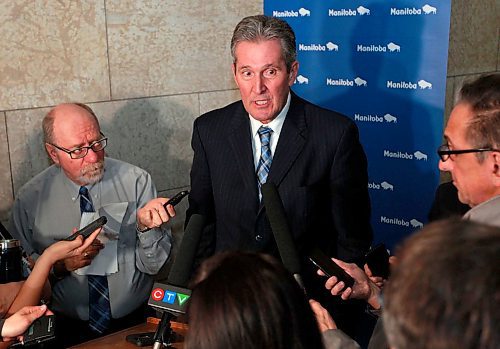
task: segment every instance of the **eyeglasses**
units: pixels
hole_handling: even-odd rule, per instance
[[[440,158],[443,162],[447,161],[450,157],[450,155],[455,154],[474,153],[490,151],[500,151],[500,150],[493,148],[482,148],[472,149],[454,150],[450,150],[449,145],[447,144],[443,144],[438,148],[437,152]]]
[[[72,150],[67,149],[56,145],[51,143],[47,143],[62,151],[68,154],[69,154],[72,159],[78,159],[83,158],[88,154],[88,150],[91,149],[96,153],[103,150],[107,145],[107,137],[105,137],[101,139],[93,142],[88,146],[84,146],[76,148]],[[105,135],[101,133],[102,137],[103,136]]]

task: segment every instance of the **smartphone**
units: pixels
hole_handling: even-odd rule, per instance
[[[43,316],[35,320],[26,331],[23,335],[23,340],[22,342],[24,346],[28,346],[32,345],[37,344],[51,340],[55,338],[55,315],[46,315],[48,316]]]
[[[327,277],[335,276],[339,281],[343,281],[346,287],[352,287],[354,283],[354,279],[343,269],[339,266],[329,257],[322,252],[319,248],[314,248],[309,255],[309,260],[318,268],[323,271]]]
[[[107,222],[107,218],[106,216],[102,216],[97,219],[68,237],[62,240],[67,241],[73,241],[77,236],[82,235],[85,240],[93,231],[94,231],[98,228],[106,224]]]
[[[155,332],[146,332],[142,333],[132,334],[126,336],[126,341],[140,347],[147,346],[152,346],[154,343],[154,336]]]
[[[164,204],[165,210],[166,208],[166,206],[170,204],[170,205],[174,206],[178,204],[183,198],[189,194],[189,191],[185,190],[180,192],[175,195]]]
[[[390,267],[389,260],[390,254],[386,248],[385,244],[382,243],[377,245],[368,251],[365,256],[365,261],[374,276],[379,276],[385,279],[389,278],[390,272]]]

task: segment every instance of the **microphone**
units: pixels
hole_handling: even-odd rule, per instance
[[[173,317],[185,313],[187,302],[191,295],[191,291],[187,288],[197,248],[205,223],[205,219],[203,215],[193,214],[188,223],[179,249],[176,258],[173,263],[167,280],[167,284],[155,283],[147,304],[164,312],[160,323],[154,335],[154,343],[153,348],[158,349],[162,347],[164,343],[170,343],[169,338],[171,334],[170,321]]]
[[[276,185],[270,182],[267,182],[261,186],[263,202],[278,249],[280,256],[285,267],[293,276],[301,288],[306,292],[302,279],[300,275],[301,266],[295,244],[292,237],[286,217],[285,210],[281,198],[277,189]]]

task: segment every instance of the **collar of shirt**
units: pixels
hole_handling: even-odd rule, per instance
[[[261,147],[260,138],[258,133],[258,129],[262,126],[270,127],[273,131],[270,142],[271,152],[274,155],[281,131],[283,125],[290,106],[291,96],[290,92],[289,92],[286,103],[282,110],[277,117],[267,124],[263,124],[254,118],[249,114],[250,123],[251,127],[252,141],[252,148],[254,156],[254,168],[256,169],[258,165],[259,157],[260,159]]]
[[[70,194],[71,198],[73,202],[79,199],[80,193],[79,195],[79,190],[81,186],[75,183],[66,176],[66,175],[60,166],[58,166],[59,170],[59,175],[64,183]],[[94,201],[99,198],[98,197],[98,193],[93,190],[98,185],[94,184],[90,184],[92,185],[86,185],[86,186],[93,201]],[[99,183],[103,181],[101,179],[101,181]]]

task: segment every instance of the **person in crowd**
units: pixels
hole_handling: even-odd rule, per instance
[[[80,268],[91,265],[105,246],[102,242],[95,241],[80,254],[66,258],[54,265],[52,272],[54,280],[51,307],[57,316],[59,334],[63,347],[130,326],[143,320],[145,306],[153,281],[153,275],[158,272],[169,256],[171,247],[171,231],[160,224],[176,214],[171,204],[167,206],[168,212],[157,212],[168,199],[156,197],[157,193],[151,178],[147,172],[133,165],[107,157],[104,151],[108,140],[101,131],[97,117],[90,107],[79,103],[59,104],[49,111],[42,123],[46,151],[54,164],[33,178],[18,191],[12,210],[12,235],[20,241],[27,254],[36,261],[42,252],[57,239],[66,237],[63,232],[68,231],[84,222],[85,217],[104,214],[109,218],[105,230],[107,252],[92,272],[87,273]]]
[[[46,305],[38,306],[52,266],[59,260],[81,254],[89,246],[93,243],[97,236],[101,232],[101,228],[98,228],[84,240],[82,236],[78,236],[72,241],[62,241],[56,242],[46,248],[42,254],[37,260],[26,281],[2,284],[0,286],[0,293],[4,294],[14,291],[10,284],[15,284],[15,293],[11,295],[13,301],[2,303],[0,309],[0,332],[3,343],[16,339],[22,339],[22,335],[33,321],[45,314],[51,314]],[[0,343],[0,349],[8,346]],[[18,284],[20,286],[18,291],[17,289]]]
[[[1,349],[9,347],[13,340],[22,340],[25,332],[34,321],[42,316],[51,314],[46,305],[45,304],[40,306],[28,306],[24,307],[6,319],[0,319],[0,347]]]
[[[223,252],[203,261],[192,286],[193,292],[189,302],[187,314],[190,327],[184,345],[185,349],[252,348],[284,349],[297,348],[324,348],[318,324],[315,318],[311,306],[324,317],[318,322],[323,326],[335,326],[327,312],[315,301],[308,302],[304,293],[295,280],[279,261],[269,255],[250,252]],[[338,346],[324,343],[326,348],[341,348]]]
[[[407,239],[398,253],[398,262],[384,290],[384,309],[382,313],[383,321],[390,347],[394,349],[479,348],[497,348],[500,341],[500,313],[498,307],[500,296],[500,265],[498,261],[498,251],[500,251],[500,228],[462,220],[445,220],[427,225],[423,230]]]
[[[439,147],[438,152],[440,159],[439,166],[440,170],[450,172],[457,197],[461,204],[473,208],[464,211],[463,219],[470,220],[500,227],[500,127],[500,74],[494,73],[484,75],[472,81],[466,82],[459,92],[456,104],[452,111],[444,133],[444,137],[447,143]],[[342,299],[359,299],[375,301],[374,308],[381,308],[377,301],[380,290],[372,281],[381,281],[372,277],[370,271],[365,269],[366,275],[361,269],[355,265],[336,260],[356,281],[353,288],[347,288],[334,277],[327,279],[324,286],[334,295],[341,295]],[[376,326],[369,348],[383,347],[385,339],[381,321]]]
[[[473,81],[465,83],[460,91],[457,102],[450,115],[444,134],[446,143],[439,148],[438,153],[440,157],[439,168],[442,171],[450,172],[454,185],[457,189],[459,201],[472,207],[463,218],[494,225],[500,225],[500,73],[484,75]]]
[[[206,113],[195,120],[191,142],[194,154],[190,177],[191,188],[186,223],[193,214],[201,214],[207,217],[207,224],[199,247],[197,263],[215,253],[231,250],[256,251],[278,256],[278,252],[263,203],[261,187],[266,182],[276,185],[284,205],[285,212],[294,241],[303,260],[304,282],[309,293],[319,301],[336,302],[326,297],[321,281],[305,257],[309,249],[318,246],[328,255],[351,261],[362,257],[372,242],[372,232],[370,221],[370,202],[368,193],[367,160],[359,139],[358,129],[353,121],[338,113],[318,107],[301,98],[291,91],[299,69],[296,53],[295,35],[291,27],[282,19],[261,15],[243,18],[235,27],[231,41],[232,73],[242,99],[220,109]],[[350,304],[345,308],[344,304],[324,304],[328,309],[336,312],[339,327],[352,326],[363,311]]]

